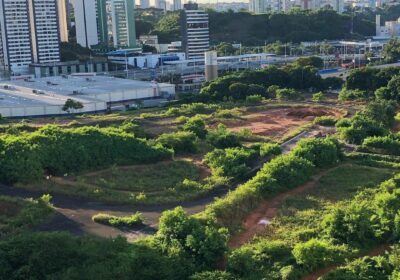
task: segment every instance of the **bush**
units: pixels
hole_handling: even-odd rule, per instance
[[[332,138],[323,138],[325,139],[318,138],[313,139],[306,139],[300,140],[296,146],[292,151],[293,155],[303,158],[308,160],[318,167],[327,167],[332,165],[338,162],[342,155],[340,149],[339,142]]]
[[[246,103],[251,104],[257,104],[262,102],[263,101],[263,97],[260,95],[251,95],[246,97]]]
[[[195,116],[187,120],[188,121],[184,124],[183,129],[185,131],[193,132],[195,135],[201,139],[203,139],[206,137],[207,131],[203,118],[199,116]]]
[[[143,139],[139,139],[119,128],[112,128],[85,127],[64,129],[53,125],[48,125],[32,133],[26,133],[19,135],[3,135],[0,139],[0,153],[4,155],[0,160],[0,181],[8,183],[23,181],[36,180],[46,172],[53,175],[61,175],[66,173],[91,169],[116,164],[124,164],[147,163],[168,158],[172,155],[170,151],[160,146],[152,146]]]
[[[314,270],[317,268],[326,266],[344,260],[345,247],[336,246],[331,244],[327,241],[323,240],[312,239],[304,243],[297,243],[292,251],[297,263],[303,266],[309,270]]]
[[[321,280],[331,280],[344,279],[353,280],[364,279],[385,280],[389,279],[390,275],[393,270],[387,259],[383,256],[379,256],[375,257],[364,257],[356,260],[343,267],[338,268],[335,270],[321,277]],[[395,280],[395,278],[390,278],[391,279]]]
[[[136,213],[130,216],[119,217],[100,213],[93,216],[92,219],[95,222],[99,223],[116,227],[122,227],[135,228],[135,227],[143,225],[144,222],[142,213],[138,212],[136,212]]]
[[[231,274],[227,272],[221,271],[205,271],[207,272],[203,272],[197,273],[189,278],[191,279],[189,280],[236,280],[238,279]]]
[[[263,157],[267,157],[281,154],[281,149],[279,145],[274,143],[262,143],[260,147],[260,156]]]
[[[157,142],[166,147],[174,150],[176,154],[183,153],[195,153],[197,150],[197,145],[198,139],[196,135],[192,132],[184,131],[179,131],[177,132],[169,133],[165,133],[159,136],[157,140]]]
[[[322,227],[327,235],[341,243],[344,243],[354,245],[360,245],[372,243],[378,241],[378,236],[375,235],[375,230],[380,225],[375,215],[370,202],[354,202],[345,207],[339,206],[334,208],[331,213],[327,214],[324,218],[322,223]]]
[[[345,140],[350,143],[357,144],[361,144],[365,138],[372,136],[383,136],[388,133],[388,129],[382,124],[376,121],[361,114],[357,114],[351,119],[342,119],[336,123],[336,127],[341,137]]]
[[[321,102],[325,100],[326,98],[325,94],[323,92],[319,92],[314,94],[313,93],[312,100],[314,102]]]
[[[352,90],[347,89],[343,88],[340,92],[338,98],[341,101],[361,100],[364,100],[369,98],[370,96],[368,92],[361,90],[358,89]]]
[[[301,96],[299,92],[293,89],[289,89],[285,88],[286,89],[277,89],[276,92],[276,98],[279,100],[297,100],[301,99]]]
[[[311,176],[314,170],[313,164],[309,161],[303,158],[297,157],[292,154],[287,155],[282,155],[277,157],[273,159],[262,167],[261,172],[264,176],[269,176],[277,181],[282,190],[285,189],[289,189],[302,184],[306,182]]]
[[[207,136],[207,141],[212,145],[217,148],[222,149],[232,147],[240,147],[241,145],[240,141],[238,136],[228,130],[223,124],[219,124],[217,128],[213,130],[209,131],[208,135]]]
[[[254,149],[240,148],[228,148],[223,150],[217,149],[210,153],[206,154],[204,160],[207,165],[211,167],[213,173],[221,176],[234,177],[239,177],[243,175],[250,169],[250,165],[253,160],[257,157],[257,153]]]
[[[262,279],[263,276],[267,275],[271,277],[271,279],[276,279],[278,278],[272,277],[274,268],[275,269],[283,268],[292,258],[290,245],[285,242],[279,241],[262,240],[262,241],[249,245],[245,245],[240,248],[233,250],[228,257],[227,271],[246,279]]]
[[[214,267],[217,260],[218,260],[223,256],[227,249],[227,241],[228,237],[227,230],[222,228],[218,229],[212,225],[204,225],[197,219],[192,216],[188,216],[181,206],[177,208],[163,212],[159,224],[159,229],[155,237],[165,251],[174,254],[181,252],[183,258],[192,260],[198,270],[210,268]]]
[[[318,116],[320,117],[316,117],[313,122],[314,124],[324,126],[335,126],[337,119],[335,117],[331,116]]]
[[[388,135],[390,136],[373,137],[369,137],[363,140],[363,147],[370,148],[374,149],[374,151],[378,150],[379,153],[387,154],[392,155],[400,155],[400,140],[393,136],[394,135]]]

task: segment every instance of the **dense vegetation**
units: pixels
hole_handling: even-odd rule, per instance
[[[281,191],[293,188],[307,181],[315,171],[315,167],[325,167],[336,163],[340,158],[340,151],[338,143],[332,139],[327,138],[325,139],[316,139],[302,140],[290,154],[282,155],[277,157],[266,163],[258,173],[250,180],[223,198],[217,200],[208,206],[205,212],[206,216],[217,220],[219,224],[234,230],[240,225],[242,220],[261,200]]]
[[[307,11],[295,10],[287,14],[277,13],[258,15],[254,15],[244,12],[237,13],[229,12],[221,13],[209,10],[210,32],[212,43],[217,44],[221,42],[242,43],[249,46],[263,45],[267,42],[273,42],[278,40],[284,42],[295,42],[325,40],[359,38],[363,36],[374,34],[374,20],[368,20],[358,17],[353,18],[353,23],[350,15],[340,15],[333,11],[329,10]],[[159,20],[159,21],[150,32],[159,36],[161,42],[168,43],[178,39],[180,27],[180,18],[179,13],[171,13]],[[334,25],[336,28],[329,28]]]
[[[161,146],[151,146],[145,140],[139,139],[121,129],[112,128],[85,127],[74,129],[65,129],[55,126],[46,126],[33,133],[24,133],[16,135],[7,134],[0,137],[0,151],[4,156],[0,158],[0,181],[10,183],[39,179],[45,173],[56,175],[60,175],[71,172],[75,172],[116,164],[148,163],[171,157],[171,152]]]

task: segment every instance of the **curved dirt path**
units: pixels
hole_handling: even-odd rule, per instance
[[[259,164],[250,171],[244,180],[238,181],[226,188],[216,190],[205,197],[186,202],[166,205],[145,206],[123,205],[117,205],[76,198],[56,193],[52,194],[52,202],[57,213],[53,219],[39,226],[36,230],[47,231],[68,231],[74,234],[91,234],[100,237],[116,237],[120,235],[127,237],[130,241],[146,235],[154,233],[157,228],[159,219],[163,211],[181,206],[190,214],[194,214],[203,211],[208,204],[214,201],[216,197],[221,197],[255,175],[262,166],[268,159],[264,159],[259,162]],[[137,211],[142,212],[147,226],[141,230],[131,231],[126,231],[92,222],[92,216],[100,212],[118,216],[123,216],[130,215]],[[41,192],[34,192],[22,189],[4,185],[0,185],[0,195],[5,195],[26,198],[38,198],[44,194]],[[281,145],[283,153],[289,152],[296,143],[301,139],[315,136],[322,130],[319,127],[308,131],[303,132]]]
[[[343,265],[344,264],[339,264],[341,265],[335,265],[323,268],[309,275],[303,277],[301,280],[316,280],[328,273]],[[383,244],[372,249],[366,254],[362,256],[357,257],[357,258],[361,258],[365,256],[371,256],[369,257],[378,256],[383,254],[387,251],[390,251],[390,244]]]
[[[311,180],[304,184],[295,188],[279,194],[269,199],[263,201],[256,210],[254,210],[251,214],[247,216],[243,222],[243,231],[232,237],[229,242],[229,248],[237,248],[252,240],[257,234],[263,232],[270,223],[272,219],[278,215],[280,206],[283,204],[288,197],[303,193],[315,187],[316,183],[326,174],[331,171],[339,167],[339,165],[330,169],[324,171],[312,177]]]

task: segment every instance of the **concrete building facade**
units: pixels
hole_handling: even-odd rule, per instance
[[[184,50],[185,50],[187,59],[204,59],[204,53],[209,50],[210,43],[209,32],[209,21],[208,14],[203,10],[199,10],[197,4],[193,3],[189,3],[184,5],[184,9],[181,14],[181,21],[182,36],[183,40],[182,42]]]
[[[114,47],[118,48],[123,47],[128,48],[132,48],[136,47],[136,34],[134,12],[135,4],[134,0],[112,0],[112,13],[113,35],[113,39]]]
[[[59,44],[60,40],[58,15],[57,0],[29,0],[30,31],[32,43],[32,54],[34,63],[45,63],[60,62],[60,49]]]
[[[29,70],[29,64],[34,63],[43,63],[56,62],[60,61],[60,52],[59,45],[60,39],[58,9],[57,0],[1,0],[0,5],[0,65],[3,70],[11,72],[13,74],[26,74]]]
[[[74,9],[75,17],[76,35],[76,39],[78,44],[84,47],[91,48],[91,46],[97,45],[99,42],[98,30],[97,17],[97,4],[96,0],[73,0]]]

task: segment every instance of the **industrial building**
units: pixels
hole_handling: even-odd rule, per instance
[[[380,15],[376,15],[376,38],[381,39],[387,39],[394,36],[399,38],[400,34],[400,18],[396,21],[386,21],[384,25],[382,27],[381,22],[381,20]]]
[[[0,84],[0,114],[4,117],[26,117],[39,116],[58,115],[67,114],[62,109],[67,99],[72,99],[80,102],[85,106],[73,113],[79,113],[100,112],[123,106],[128,106],[140,100],[144,101],[149,100],[163,100],[175,96],[175,86],[171,84],[128,80],[115,78],[106,76],[97,76],[93,74],[89,74],[85,76],[66,75],[58,77],[51,77],[36,79],[28,78],[17,80],[7,81]]]

